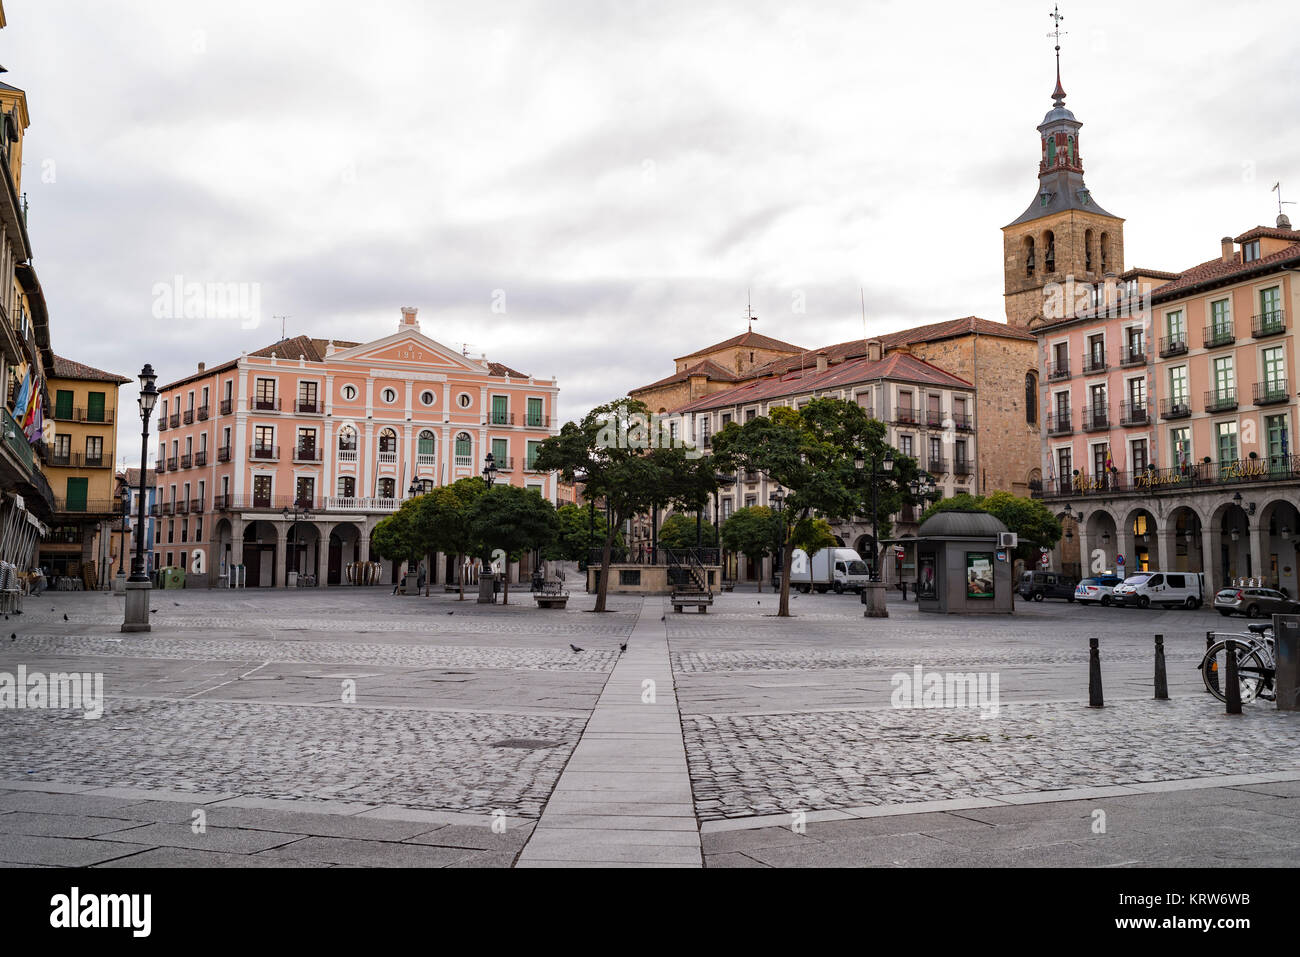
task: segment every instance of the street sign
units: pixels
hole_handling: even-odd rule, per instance
[[[895,546],[895,557],[898,559],[903,559],[905,556],[905,550],[903,546]]]
[[[1040,546],[1040,554],[1049,554],[1049,549],[1044,546]]]
[[[1005,562],[1007,559],[1007,552],[1004,550],[998,550],[996,553],[996,557],[997,561],[1001,562]]]
[[[1049,567],[1050,563],[1050,554],[1048,553],[1041,554],[1040,563],[1043,568]]]
[[[1125,564],[1125,560],[1123,554],[1117,554],[1116,559],[1116,563],[1117,567],[1122,568]]]

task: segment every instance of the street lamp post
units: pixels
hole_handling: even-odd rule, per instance
[[[495,573],[489,560],[488,568],[490,573],[485,576],[480,573],[479,584],[478,604],[495,604]],[[490,491],[494,484],[499,470],[495,463],[494,455],[489,451],[486,455],[482,475]]]
[[[914,478],[909,484],[909,489],[914,499],[920,499],[923,506],[935,489],[933,481],[928,472],[924,472]],[[915,600],[919,602],[921,589],[919,553],[915,546],[916,554],[916,570],[917,578],[914,589]]]
[[[312,518],[309,506],[303,506],[300,510],[298,500],[294,499],[292,508],[285,506],[282,511],[282,517],[287,522],[292,522],[289,528],[290,541],[289,546],[290,555],[292,555],[292,567],[286,566],[286,586],[288,583],[288,577],[290,573],[299,574],[297,567],[298,563],[298,556],[296,536],[296,524],[300,516],[306,519]]]
[[[120,488],[121,504],[121,541],[119,549],[119,569],[113,581],[113,593],[117,595],[125,595],[126,569],[127,554],[129,549],[127,542],[127,525],[129,518],[130,503],[129,490],[130,486],[127,482],[123,481]]]
[[[124,620],[121,630],[125,632],[147,632],[151,630],[149,616],[151,582],[147,573],[144,556],[145,488],[148,455],[149,421],[159,395],[156,385],[157,378],[151,364],[145,364],[139,376],[140,392],[138,403],[142,426],[141,463],[139,484],[137,492],[137,526],[139,530],[132,574],[125,585],[126,594]]]
[[[774,589],[779,589],[777,582],[777,569],[780,568],[784,573],[784,536],[783,509],[786,496],[779,485],[770,497],[770,501],[776,505],[778,520],[776,524],[776,541],[777,549],[772,574],[772,584]]]
[[[886,449],[881,460],[872,455],[870,478],[872,498],[872,558],[869,580],[862,593],[862,600],[866,607],[863,617],[888,618],[885,587],[880,574],[880,549],[878,535],[878,488],[877,483],[878,471],[887,476],[892,474],[894,463],[892,449]],[[865,454],[859,449],[854,456],[854,468],[860,478],[865,467]]]

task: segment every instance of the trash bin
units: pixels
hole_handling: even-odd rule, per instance
[[[1289,614],[1285,615],[1273,615],[1274,627],[1276,670],[1276,705],[1278,710],[1300,711],[1300,615]]]

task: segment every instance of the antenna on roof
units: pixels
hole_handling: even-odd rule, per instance
[[[1283,201],[1279,180],[1274,185],[1271,190],[1278,193],[1278,204],[1279,212],[1277,220],[1277,228],[1291,229],[1291,224],[1283,209],[1283,205],[1295,205],[1296,201]]]
[[[462,344],[462,356],[469,359],[469,345],[472,343],[464,342]]]
[[[746,317],[748,324],[748,331],[752,333],[752,323],[758,318],[753,315],[751,298],[749,289],[747,286],[747,313]]]
[[[285,330],[285,325],[287,318],[291,318],[291,316],[283,315],[273,315],[272,318],[281,320],[281,337],[279,341],[283,341],[286,337]]]

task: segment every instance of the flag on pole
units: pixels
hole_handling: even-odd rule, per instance
[[[26,414],[32,391],[32,385],[30,369],[24,375],[20,386],[15,398],[13,408],[13,416],[20,428],[24,425]]]
[[[1109,444],[1108,443],[1106,454],[1105,464],[1105,468],[1108,472],[1114,468],[1114,464]]]
[[[43,440],[44,425],[43,410],[43,401],[39,390],[35,396],[32,413],[25,428],[25,433],[30,444],[35,444]]]

